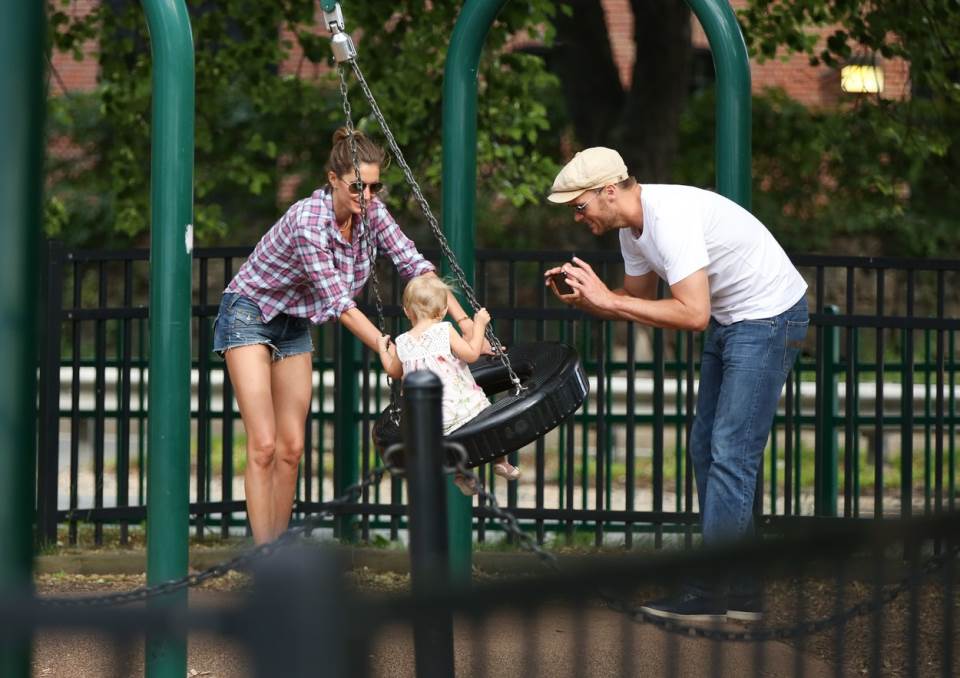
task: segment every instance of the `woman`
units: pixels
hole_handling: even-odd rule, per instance
[[[312,373],[310,325],[337,319],[374,352],[381,333],[357,307],[355,300],[371,274],[370,241],[391,259],[404,280],[423,275],[435,275],[435,269],[404,234],[377,195],[382,186],[379,175],[386,156],[382,149],[360,132],[354,132],[362,184],[357,182],[349,133],[344,127],[336,131],[327,167],[327,185],[292,206],[264,236],[224,291],[214,331],[214,350],[225,358],[247,436],[247,463],[245,485],[248,517],[256,544],[272,541],[286,529],[291,514],[300,460],[303,454],[305,423],[311,401]],[[448,299],[448,312],[455,321],[469,329],[471,320],[451,294]],[[367,207],[369,236],[362,231],[360,191]]]

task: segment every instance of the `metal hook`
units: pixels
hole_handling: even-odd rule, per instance
[[[406,472],[403,468],[394,464],[392,460],[398,453],[402,453],[404,449],[403,443],[394,443],[386,448],[381,456],[385,467],[394,475],[402,475]]]
[[[450,466],[445,462],[443,466],[443,470],[444,474],[449,474],[460,470],[461,467],[464,467],[469,458],[466,449],[462,444],[454,442],[443,442],[444,452],[454,451],[456,457],[454,466]]]

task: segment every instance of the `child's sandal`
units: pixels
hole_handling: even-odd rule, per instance
[[[454,478],[453,482],[465,496],[474,496],[478,494],[478,489],[476,480],[468,478],[467,476],[457,473]]]
[[[493,473],[510,481],[516,480],[521,477],[521,472],[519,468],[511,465],[506,462],[501,462],[493,465]]]

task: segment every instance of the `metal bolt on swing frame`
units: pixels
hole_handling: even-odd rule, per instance
[[[357,54],[356,49],[351,37],[345,30],[345,21],[339,3],[325,1],[323,2],[324,20],[328,29],[332,33],[331,44],[333,54],[338,64],[353,61]]]

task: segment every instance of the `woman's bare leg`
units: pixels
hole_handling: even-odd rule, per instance
[[[275,464],[273,470],[273,523],[272,527],[274,538],[286,530],[290,519],[296,487],[299,464],[304,451],[304,432],[312,394],[312,357],[310,353],[302,353],[273,363],[271,375],[276,435]]]
[[[229,349],[224,355],[247,436],[247,463],[244,481],[248,517],[256,544],[272,541],[274,525],[273,472],[275,464],[276,426],[271,377],[271,349],[264,345],[251,345]]]

